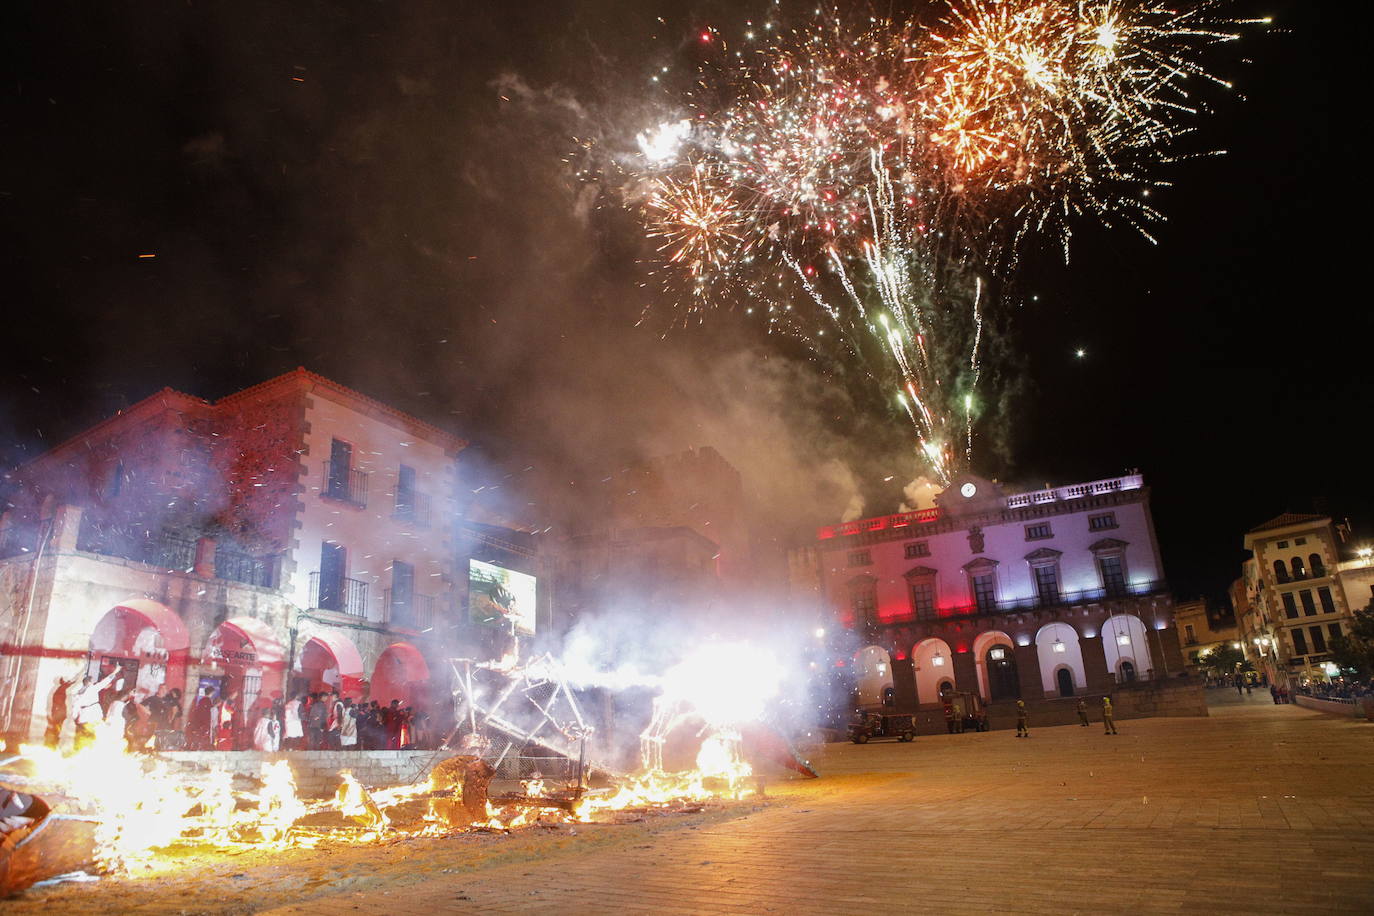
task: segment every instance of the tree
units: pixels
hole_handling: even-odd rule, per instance
[[[1229,643],[1224,643],[1215,647],[1200,657],[1202,664],[1211,669],[1218,675],[1232,674],[1244,661],[1244,657],[1241,651]]]
[[[1360,676],[1368,676],[1374,672],[1374,609],[1355,610],[1349,633],[1329,640],[1328,649],[1333,661],[1343,672]]]

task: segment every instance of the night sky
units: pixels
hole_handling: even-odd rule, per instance
[[[895,510],[916,467],[903,424],[838,390],[811,364],[730,316],[664,337],[660,321],[635,326],[648,300],[633,219],[602,207],[564,162],[590,133],[609,138],[653,123],[647,74],[681,63],[703,25],[735,30],[744,17],[732,4],[611,3],[277,2],[5,5],[0,33],[0,193],[7,351],[0,375],[0,466],[13,466],[166,385],[212,399],[302,365],[469,437],[469,483],[513,519],[565,527],[627,461],[697,445],[714,445],[743,471],[761,531],[781,546],[838,517],[859,493],[867,515]],[[1219,595],[1238,572],[1243,531],[1283,511],[1330,513],[1374,537],[1362,433],[1371,400],[1364,357],[1370,326],[1359,202],[1365,155],[1354,150],[1353,60],[1323,3],[1240,3],[1238,15],[1274,15],[1277,25],[1210,53],[1209,66],[1236,82],[1237,93],[1202,91],[1214,111],[1185,149],[1226,148],[1230,155],[1185,161],[1168,174],[1177,184],[1154,199],[1169,216],[1155,247],[1128,231],[1079,226],[1069,266],[1053,248],[1029,257],[1010,334],[1019,393],[1005,457],[987,449],[974,470],[1015,484],[1070,483],[1142,469],[1150,486],[1166,569],[1179,595]]]

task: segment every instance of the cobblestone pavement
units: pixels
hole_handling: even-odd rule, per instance
[[[508,913],[651,913],[1068,912],[1370,912],[1374,907],[1374,725],[1271,703],[1266,691],[1247,698],[1215,693],[1212,718],[1123,720],[1120,736],[1104,736],[1100,725],[1036,729],[1024,740],[1008,732],[920,737],[914,744],[830,745],[814,758],[823,779],[771,784],[767,805],[741,804],[739,817],[662,819],[658,826],[605,827],[597,836],[509,839],[517,853],[474,859],[474,846],[453,842],[377,860],[367,881],[309,880],[292,893],[275,891],[262,872],[192,875],[164,888],[100,886],[52,891],[22,901],[16,912],[91,911],[102,900],[123,912],[266,911],[279,914]],[[258,887],[233,900],[232,885]],[[287,861],[277,871],[297,872]]]
[[[1120,736],[1103,736],[1100,726],[1035,729],[1027,740],[1002,732],[921,738],[913,744],[834,745],[816,760],[824,779],[770,789],[781,802],[745,818],[668,834],[638,848],[577,853],[413,885],[399,898],[383,891],[326,897],[273,911],[283,914],[391,913],[400,906],[409,911],[706,913],[923,911],[1082,912],[1247,912],[1364,911],[1374,908],[1374,725],[1272,704],[1266,692],[1241,699],[1219,696],[1211,718],[1137,720],[1120,723]]]

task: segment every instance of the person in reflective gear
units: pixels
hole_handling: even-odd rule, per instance
[[[1114,735],[1118,734],[1114,722],[1114,716],[1113,709],[1110,697],[1104,695],[1103,703],[1104,734],[1109,734]]]
[[[1077,712],[1082,727],[1087,727],[1091,724],[1088,716],[1086,700],[1080,696],[1077,702]]]
[[[1028,712],[1023,700],[1018,700],[1016,708],[1017,714],[1017,732],[1016,737],[1029,737],[1028,720]]]

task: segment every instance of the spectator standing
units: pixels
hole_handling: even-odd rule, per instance
[[[341,746],[341,730],[345,707],[337,693],[331,692],[328,697],[328,711],[325,730],[325,748],[331,750],[339,750]]]
[[[77,750],[87,745],[95,738],[94,728],[96,724],[102,720],[104,714],[100,701],[100,693],[108,687],[121,672],[117,666],[104,678],[94,683],[88,675],[83,680],[83,685],[74,700],[76,733],[75,741]]]
[[[358,726],[357,715],[358,709],[354,706],[351,698],[345,698],[342,702],[342,711],[338,735],[339,745],[342,750],[352,750],[357,749],[358,741]]]
[[[264,708],[257,724],[254,729],[253,744],[255,750],[272,753],[280,750],[281,742],[281,724],[272,713],[271,708]]]
[[[301,707],[302,703],[302,695],[295,695],[283,706],[283,746],[289,750],[299,750],[304,736]]]
[[[1090,723],[1087,710],[1086,698],[1079,697],[1076,707],[1078,716],[1082,727],[1088,727]]]
[[[68,705],[67,701],[69,689],[76,682],[77,678],[73,677],[69,679],[59,678],[52,695],[44,742],[47,747],[54,749],[58,748],[62,728],[68,716]]]
[[[328,710],[324,694],[320,693],[313,693],[310,697],[310,703],[306,711],[306,718],[307,750],[319,750],[324,748],[324,734],[326,729],[328,714]]]

